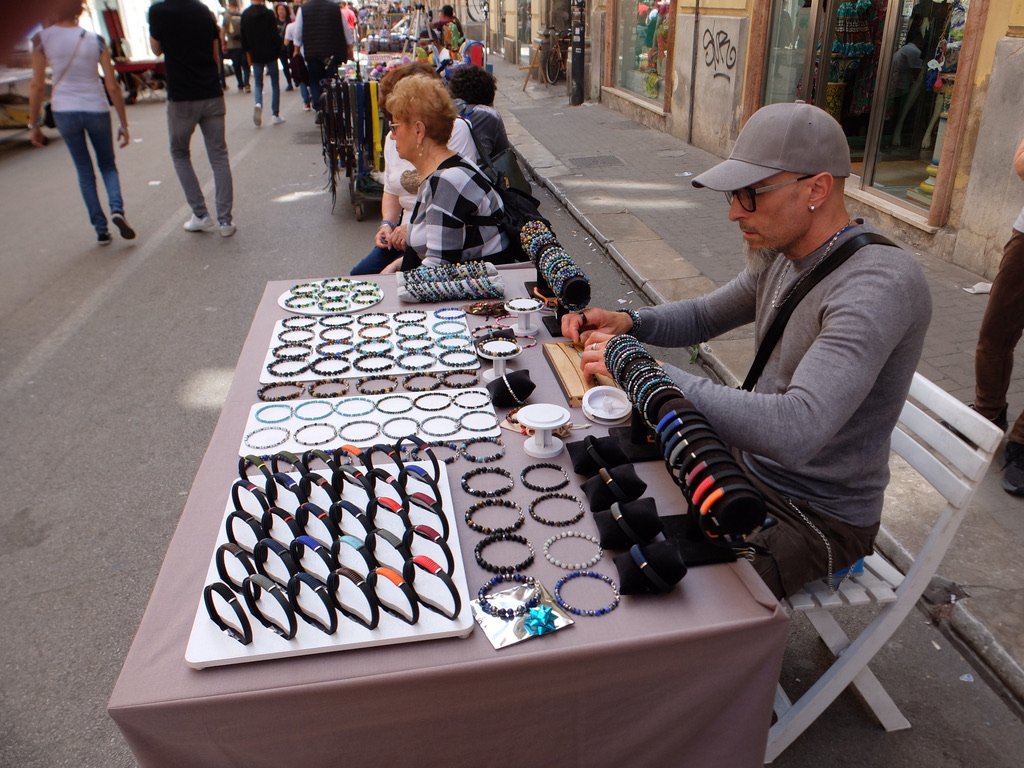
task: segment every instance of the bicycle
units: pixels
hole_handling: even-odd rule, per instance
[[[568,52],[571,41],[571,35],[568,30],[558,33],[550,28],[547,34],[549,42],[549,49],[544,62],[543,70],[546,81],[551,84],[556,83],[561,75],[568,75]]]

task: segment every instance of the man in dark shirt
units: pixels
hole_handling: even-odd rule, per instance
[[[255,88],[255,99],[253,117],[254,124],[258,127],[262,124],[263,80],[264,70],[269,76],[271,88],[272,123],[276,125],[286,122],[279,116],[280,92],[277,62],[283,41],[279,35],[276,16],[265,4],[265,0],[252,0],[252,4],[241,14],[241,43],[247,59],[252,65]]]
[[[302,47],[303,56],[307,66],[312,103],[317,111],[317,122],[322,122],[322,111],[321,98],[322,88],[321,81],[332,73],[328,71],[328,61],[332,60],[332,68],[336,68],[349,59],[348,41],[349,37],[348,28],[343,19],[339,5],[329,0],[306,0],[302,5],[296,18],[296,40]]]
[[[227,238],[236,232],[232,220],[233,184],[225,136],[226,109],[218,75],[219,32],[214,16],[199,0],[164,0],[150,7],[149,18],[151,45],[154,53],[165,56],[168,100],[167,113],[171,155],[174,167],[193,215],[183,228],[191,233],[210,230],[219,224],[220,234]],[[214,175],[217,224],[210,218],[203,193],[190,159],[190,141],[197,124],[202,132],[207,154]]]

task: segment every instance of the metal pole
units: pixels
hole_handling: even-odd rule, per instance
[[[584,51],[585,29],[586,0],[573,0],[573,5],[575,12],[575,17],[572,29],[572,73],[573,89],[570,103],[575,106],[584,103]]]

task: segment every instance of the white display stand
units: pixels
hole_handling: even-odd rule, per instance
[[[251,407],[239,449],[239,455],[254,454],[263,455],[284,450],[299,454],[314,448],[331,449],[346,444],[367,447],[381,443],[392,444],[405,435],[417,434],[426,441],[455,441],[478,437],[494,437],[500,435],[500,423],[487,390],[481,387],[455,390],[439,390],[423,393],[399,392],[382,395],[364,395],[255,404]],[[429,432],[445,432],[451,418],[457,420],[471,411],[481,411],[466,421],[472,429],[461,429],[450,435],[434,435]],[[449,398],[449,405],[440,410],[420,410],[415,407],[407,413],[395,413],[388,410],[398,410],[419,398],[426,404],[442,404],[445,397]],[[322,432],[329,434],[330,429],[311,426],[324,423],[337,430],[344,430],[345,434],[320,444],[312,444]],[[371,422],[381,431],[391,419],[397,420],[394,427],[405,434],[372,434],[373,427],[352,422]],[[296,438],[296,433],[304,427],[312,427],[300,435],[301,443]],[[434,417],[442,417],[433,422],[439,426],[431,430],[429,420]],[[426,432],[421,426],[428,421]],[[257,419],[258,412],[264,421]],[[255,430],[264,430],[254,435]]]
[[[294,638],[287,640],[266,628],[246,610],[253,636],[251,644],[243,645],[219,629],[210,618],[201,598],[198,606],[185,655],[186,662],[196,669],[385,645],[470,635],[474,623],[447,474],[442,471],[439,483],[443,508],[449,523],[448,545],[455,565],[451,578],[461,598],[461,609],[453,620],[420,606],[418,622],[412,626],[381,609],[379,625],[373,631],[338,613],[338,630],[330,636],[297,617],[297,631]],[[276,503],[285,510],[294,511],[298,503],[293,494],[283,492]],[[344,497],[359,505],[365,504],[365,494],[346,486]],[[219,581],[215,558],[212,554],[205,583],[210,584]],[[213,552],[228,540],[223,522]],[[410,478],[411,489],[431,492],[430,487]],[[229,495],[224,514],[225,522],[233,507]],[[381,464],[382,468],[396,473],[397,466]],[[429,462],[412,462],[430,471]],[[233,618],[231,609],[225,609],[224,618]],[[238,595],[239,601],[245,610],[243,596]]]
[[[314,335],[308,343],[311,351],[303,357],[294,360],[295,369],[308,366],[322,356],[314,349],[325,340],[320,335],[327,328],[318,317],[308,329],[286,328],[283,320],[276,322],[260,375],[260,382],[265,384],[315,381],[322,379],[333,379],[399,375],[436,372],[473,371],[480,367],[479,359],[466,366],[449,366],[437,358],[442,352],[464,350],[471,355],[476,355],[466,317],[455,319],[438,319],[428,310],[407,310],[394,313],[374,313],[388,316],[386,325],[367,327],[357,325],[358,315],[347,315],[353,319],[351,326],[332,328],[339,348],[349,347],[341,359],[346,361],[347,370],[339,373],[319,373],[308,369],[291,376],[278,376],[267,369],[277,359],[272,350],[286,343],[289,338],[298,338],[304,335],[294,331],[307,330]],[[426,314],[424,325],[427,334],[421,338],[431,343],[413,343],[414,348],[421,347],[435,358],[428,367],[417,367],[430,361],[428,357],[413,354],[409,359],[417,368],[404,367],[397,362],[387,368],[370,372],[356,370],[350,362],[361,353],[352,349],[352,345],[362,342],[370,343],[369,351],[375,349],[372,343],[375,337],[383,335],[385,328],[387,333],[379,346],[384,347],[386,342],[392,345],[404,337],[401,328],[410,326],[395,321],[396,316],[407,316],[415,313]],[[407,351],[392,347],[389,353],[397,358]],[[444,339],[454,337],[460,344],[449,346],[445,344]],[[361,338],[358,334],[361,329],[370,338]],[[282,370],[288,371],[293,366],[282,364]],[[444,333],[433,331],[434,327],[444,328]]]
[[[570,422],[572,416],[568,410],[558,405],[538,403],[524,406],[516,414],[516,418],[522,426],[534,430],[534,434],[525,441],[523,448],[528,455],[535,458],[552,458],[561,454],[564,449],[564,442],[553,434],[555,430]]]

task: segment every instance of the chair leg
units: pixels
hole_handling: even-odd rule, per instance
[[[906,730],[912,726],[866,664],[853,680],[852,685],[886,731]],[[849,639],[831,613],[826,610],[811,610],[806,612],[808,619],[837,659],[849,645]]]

